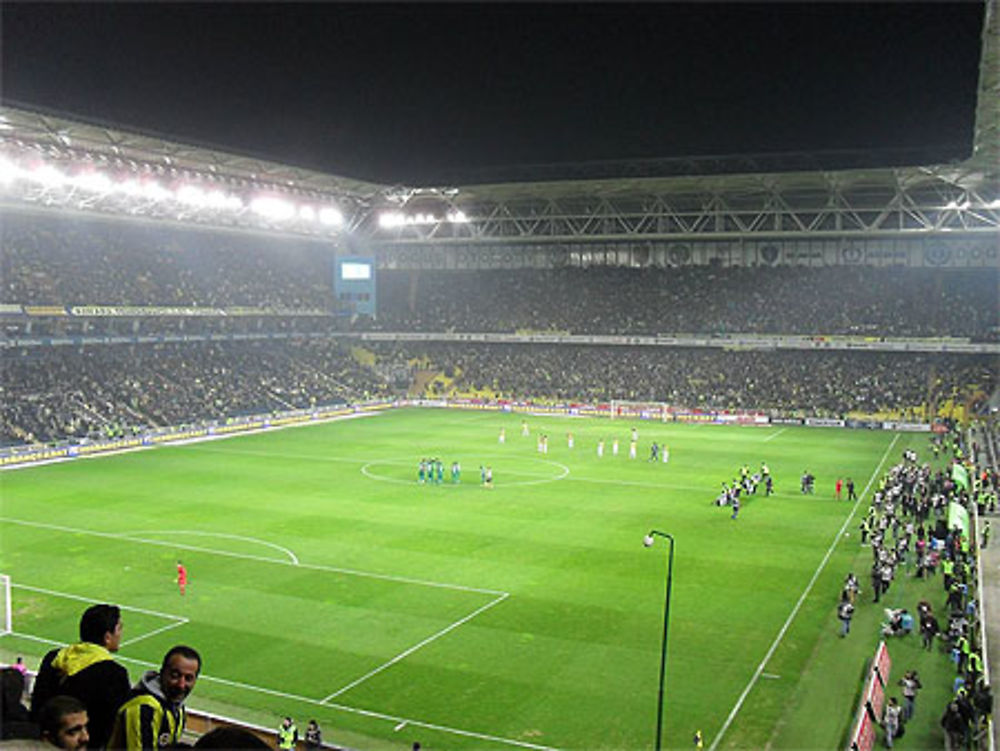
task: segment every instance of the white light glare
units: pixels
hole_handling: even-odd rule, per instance
[[[434,224],[442,221],[430,213],[425,214],[421,213],[410,215],[405,215],[399,212],[385,212],[379,215],[379,226],[384,229],[391,229],[413,225],[423,225]]]
[[[344,220],[342,213],[337,209],[332,207],[324,207],[320,209],[318,216],[320,223],[329,226],[340,226],[343,224]]]
[[[290,203],[277,198],[264,196],[260,196],[252,200],[250,207],[254,212],[266,218],[274,220],[286,220],[292,218],[295,214],[295,207]]]
[[[22,174],[22,170],[12,162],[5,158],[0,158],[0,184],[10,184],[11,182]]]
[[[176,198],[179,202],[198,207],[205,206],[208,202],[208,198],[204,192],[200,188],[190,185],[183,185],[176,192]]]
[[[299,208],[298,213],[299,217],[304,220],[309,221],[313,221],[316,217],[316,213],[313,207],[308,205],[304,205]]]
[[[447,221],[454,223],[467,223],[471,220],[460,210],[453,211],[455,212],[450,212],[447,216]]]
[[[50,165],[43,165],[30,171],[29,175],[32,180],[46,187],[55,187],[64,184],[67,180],[66,176],[54,167]]]
[[[76,176],[72,182],[78,187],[84,190],[99,193],[105,193],[112,189],[112,182],[105,174],[96,172],[88,172]]]

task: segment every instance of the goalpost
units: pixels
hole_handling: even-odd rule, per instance
[[[610,419],[640,419],[666,422],[669,418],[668,407],[666,403],[660,402],[649,402],[622,400],[612,400],[610,404]]]
[[[0,574],[0,588],[2,588],[2,600],[0,616],[0,636],[12,633],[12,614],[11,591],[11,581],[9,575]]]

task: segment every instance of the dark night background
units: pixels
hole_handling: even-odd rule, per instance
[[[801,151],[920,149],[944,160],[967,156],[971,148],[981,41],[982,2],[858,4],[854,3],[430,4],[2,4],[2,96],[7,104],[33,105],[80,117],[343,175],[383,181],[427,184],[501,165]]]

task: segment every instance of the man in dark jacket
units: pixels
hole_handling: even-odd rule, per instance
[[[131,688],[127,669],[113,661],[113,655],[120,647],[122,632],[121,612],[117,605],[99,604],[86,609],[80,621],[80,642],[47,653],[41,663],[34,685],[31,704],[33,718],[37,723],[40,712],[51,697],[58,695],[67,695],[79,699],[86,708],[89,721],[89,748],[100,749],[106,745],[117,709],[126,698]]]

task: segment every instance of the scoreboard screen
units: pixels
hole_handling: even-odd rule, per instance
[[[340,267],[340,276],[342,280],[367,280],[371,279],[373,271],[370,263],[364,263],[341,261],[339,265]]]
[[[371,257],[338,257],[335,263],[334,290],[338,308],[346,314],[376,316],[376,310],[375,259]]]

